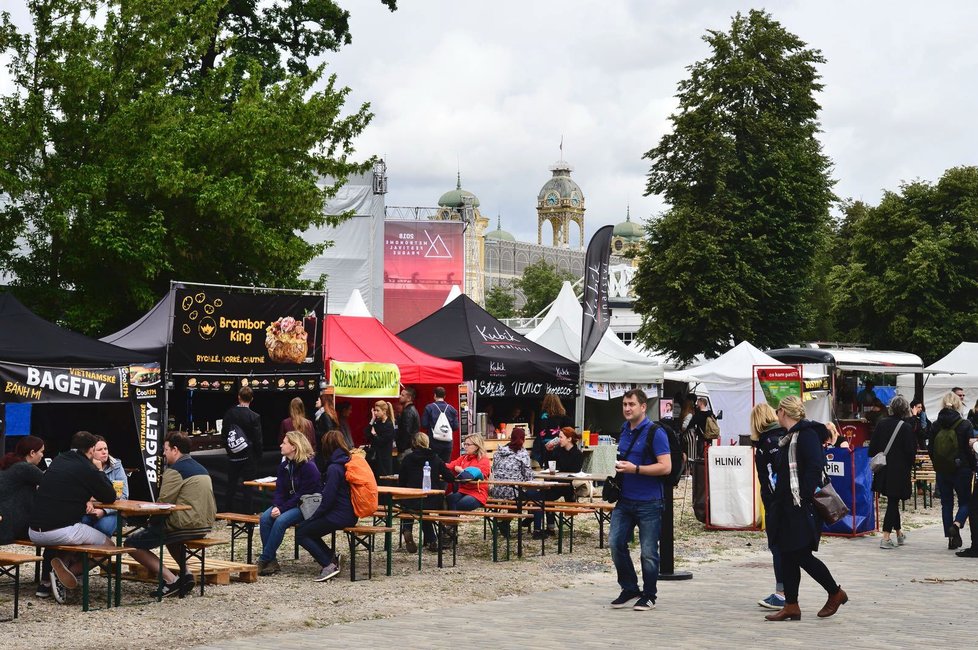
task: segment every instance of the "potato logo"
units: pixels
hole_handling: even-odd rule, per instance
[[[198,331],[201,338],[205,340],[209,340],[214,337],[217,331],[217,325],[213,318],[206,316],[200,320],[198,327]]]
[[[187,312],[193,305],[193,297],[189,296],[185,296],[182,302],[182,309]]]

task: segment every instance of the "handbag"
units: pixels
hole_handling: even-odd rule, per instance
[[[312,494],[301,495],[300,500],[299,509],[304,519],[309,519],[318,509],[322,500],[322,493],[310,493]]]
[[[817,488],[813,498],[815,508],[820,519],[826,524],[831,525],[836,523],[849,514],[849,509],[835,490],[829,478],[823,471],[823,485],[819,488]]]
[[[874,455],[870,461],[870,469],[874,475],[878,472],[886,467],[886,457],[900,429],[904,425],[904,421],[900,420],[892,433],[884,451]]]
[[[608,476],[602,487],[602,499],[609,503],[615,503],[621,496],[622,482],[622,476],[620,472],[616,472],[613,476]],[[627,459],[639,436],[635,434],[624,455],[619,454],[619,459]]]

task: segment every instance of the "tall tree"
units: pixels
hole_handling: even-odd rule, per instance
[[[898,192],[886,192],[877,207],[852,203],[846,216],[848,250],[844,262],[833,267],[831,277],[834,318],[838,329],[851,340],[858,340],[878,348],[903,350],[917,353],[928,363],[935,361],[964,340],[978,340],[978,170],[978,166],[950,168],[935,185],[920,181],[904,184]]]
[[[559,271],[542,259],[525,267],[522,277],[514,281],[515,288],[523,294],[525,301],[520,311],[521,316],[529,318],[535,316],[555,300],[564,281],[573,281],[577,278],[567,271]]]
[[[370,161],[353,161],[353,141],[372,117],[366,104],[344,115],[347,92],[313,60],[349,41],[348,14],[331,0],[255,2],[251,0],[35,0],[29,3],[33,28],[21,33],[4,13],[0,33],[0,50],[9,57],[14,90],[0,100],[0,190],[11,198],[0,210],[0,270],[13,274],[15,291],[38,312],[86,332],[101,332],[124,324],[153,303],[167,288],[170,279],[235,284],[297,287],[300,269],[323,248],[304,241],[298,233],[325,222],[323,204],[353,174],[367,170]]]
[[[813,315],[807,299],[812,290],[814,258],[829,230],[829,208],[833,199],[829,159],[820,152],[817,94],[822,88],[816,66],[825,59],[764,12],[751,10],[747,15],[736,14],[728,32],[710,31],[704,38],[711,50],[710,56],[689,66],[689,78],[678,83],[679,110],[670,117],[673,129],[644,157],[650,161],[646,195],[661,194],[671,207],[648,225],[635,282],[636,308],[644,320],[638,335],[646,345],[668,351],[679,360],[689,360],[700,353],[715,357],[743,339],[761,347],[778,346],[796,339],[809,330]]]
[[[515,298],[511,290],[501,285],[495,285],[485,294],[485,308],[494,318],[501,319],[506,319],[516,317],[515,302]]]

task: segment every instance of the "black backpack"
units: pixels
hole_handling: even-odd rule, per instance
[[[675,430],[669,425],[661,421],[652,421],[653,433],[655,427],[662,428],[666,433],[669,443],[672,467],[669,475],[663,477],[663,480],[667,486],[674,487],[678,484],[685,468],[683,447],[679,436]],[[646,441],[646,455],[655,460],[655,455],[652,448],[654,435],[648,435]]]

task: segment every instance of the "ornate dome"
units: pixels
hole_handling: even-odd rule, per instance
[[[613,237],[619,237],[631,241],[638,241],[642,239],[645,231],[641,225],[630,221],[630,208],[626,216],[626,221],[618,223],[614,228],[613,233]]]
[[[438,205],[442,207],[455,208],[463,208],[465,198],[471,198],[473,207],[480,207],[480,200],[472,193],[461,188],[460,179],[460,171],[457,180],[457,185],[456,189],[444,193],[438,201]]]
[[[538,201],[542,203],[544,207],[553,207],[561,204],[566,200],[574,208],[584,208],[584,195],[577,183],[570,176],[572,168],[566,161],[560,160],[550,168],[553,175],[542,187],[538,194]]]
[[[497,214],[497,229],[486,233],[485,239],[508,241],[516,241],[514,236],[508,232],[501,229],[501,219]]]

